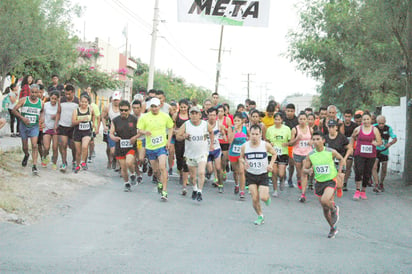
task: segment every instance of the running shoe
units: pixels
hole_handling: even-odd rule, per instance
[[[269,196],[268,200],[267,200],[263,202],[267,205],[265,206],[269,206],[271,203],[271,199]]]
[[[357,189],[353,197],[353,200],[358,200],[356,201],[360,200],[360,198],[361,192],[358,190]]]
[[[89,155],[87,162],[89,163],[93,163],[92,157],[90,156]]]
[[[308,190],[313,190],[314,188],[313,189],[313,185],[311,182],[308,186]]]
[[[268,172],[268,178],[272,178],[273,173],[272,172]]]
[[[131,187],[130,183],[125,183],[124,186],[124,192],[131,192]]]
[[[298,187],[301,191],[302,187],[301,180],[299,180],[297,181]]]
[[[366,192],[365,191],[361,191],[360,194],[360,198],[363,200],[367,200],[368,199],[366,195]]]
[[[384,193],[385,189],[383,183],[381,183],[380,185],[379,183],[379,187],[382,193],[383,191]]]
[[[343,195],[342,189],[340,188],[338,188],[336,193],[338,198],[341,198]]]
[[[57,165],[56,164],[52,164],[52,170],[57,170]]]
[[[227,173],[225,170],[222,174],[222,178],[224,182],[225,181],[227,180]]]
[[[283,180],[281,180],[279,184],[279,187],[280,191],[283,191],[285,186],[285,181]]]
[[[161,182],[160,181],[157,185],[158,193],[161,194],[163,190],[163,186]]]
[[[148,170],[148,163],[147,159],[144,159],[143,165],[142,168],[143,173],[146,173]]]
[[[47,168],[47,164],[45,164],[43,160],[42,160],[41,164],[42,168]]]
[[[149,176],[149,177],[153,175],[153,171],[152,167],[149,167],[147,175]]]
[[[138,175],[137,178],[137,183],[139,184],[143,183],[143,177],[140,175]]]
[[[81,165],[82,170],[85,170],[83,171],[88,170],[88,167],[86,163],[84,162],[82,162]]]
[[[239,185],[235,185],[234,190],[234,194],[238,194],[239,192]]]
[[[334,228],[331,228],[329,234],[328,233],[328,238],[335,238],[336,234],[338,233],[338,229],[336,227],[332,227]]]
[[[344,191],[348,191],[347,186],[346,182],[345,184],[344,182],[342,190]]]
[[[194,200],[197,198],[197,191],[194,191],[193,189],[192,193],[192,197],[191,195],[193,201]]]
[[[379,186],[380,185],[375,185],[374,190],[373,188],[373,192],[375,192],[377,194],[381,194],[382,192]]]
[[[299,200],[301,203],[305,203],[306,202],[306,198],[305,194],[301,194],[301,198],[300,196]]]
[[[223,185],[224,184],[220,184],[219,186],[218,184],[218,191],[219,193],[223,193],[224,192]]]
[[[260,215],[259,214],[258,219],[253,223],[256,225],[260,225],[264,224],[264,217]]]
[[[157,177],[153,175],[152,179],[152,183],[155,184],[159,183],[158,182]]]
[[[66,164],[62,163],[64,164],[61,164],[59,170],[63,173],[65,173],[67,168]]]
[[[80,170],[80,166],[76,166],[74,170],[74,173],[78,173]]]
[[[173,174],[173,169],[171,168],[169,168],[168,173],[169,176],[172,176]]]
[[[168,193],[166,191],[162,191],[161,198],[161,200],[166,201],[168,200]]]
[[[182,196],[186,196],[187,192],[186,188],[183,188],[181,194]]]
[[[331,213],[332,225],[335,227],[339,220],[339,206],[335,205],[335,206],[334,210],[331,210]]]
[[[290,188],[294,188],[293,182],[292,179],[289,179],[288,182],[288,184]]]
[[[207,180],[210,180],[211,176],[211,173],[206,172],[206,175],[205,176]]]
[[[219,185],[218,184],[218,180],[219,179],[215,178],[213,183],[212,184],[213,187],[218,187]]]
[[[278,197],[278,192],[279,191],[275,190],[274,191],[272,194],[273,197]]]
[[[22,166],[25,167],[27,166],[27,164],[30,154],[26,154],[28,155],[25,155],[22,161]]]
[[[39,173],[37,168],[36,165],[33,165],[32,167],[32,171],[33,175],[38,175],[38,173]]]
[[[239,196],[240,198],[240,200],[244,200],[245,199],[245,195],[244,191],[241,191]]]
[[[196,199],[199,203],[200,202],[203,200],[202,197],[202,193],[201,192],[197,192],[197,196]]]
[[[131,185],[136,185],[137,181],[137,178],[136,173],[133,173],[131,174],[129,180],[130,178]]]

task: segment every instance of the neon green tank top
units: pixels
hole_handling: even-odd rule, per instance
[[[334,162],[333,158],[332,149],[328,148],[325,147],[323,151],[319,152],[318,153],[315,149],[311,151],[308,155],[312,163],[316,181],[320,182],[324,182],[332,180],[337,176],[337,171]]]

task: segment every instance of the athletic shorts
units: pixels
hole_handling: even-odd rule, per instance
[[[158,159],[159,156],[164,155],[168,155],[166,148],[167,147],[163,147],[153,150],[146,149],[146,155],[149,160],[154,160]]]
[[[48,129],[42,133],[46,134],[44,135],[53,135],[51,136],[56,135],[57,135],[57,131],[53,129]]]
[[[118,160],[126,159],[126,157],[128,155],[132,155],[133,157],[136,153],[137,152],[133,149],[129,150],[126,154],[126,155],[120,156],[122,155],[116,156],[117,161]]]
[[[116,142],[111,139],[109,134],[107,135],[107,139],[109,147],[110,148],[114,148],[116,146]]]
[[[220,143],[221,149],[223,151],[228,151],[230,146],[230,144],[228,143]]]
[[[293,146],[288,146],[288,156],[291,158],[293,158]]]
[[[388,155],[385,155],[383,154],[379,151],[377,151],[377,157],[376,157],[379,161],[379,162],[383,163],[381,162],[387,162],[388,160]]]
[[[28,127],[22,122],[20,122],[19,125],[20,135],[22,140],[27,140],[28,138],[37,137],[39,136],[39,126],[37,125],[32,127]]]
[[[229,155],[229,157],[228,157],[230,162],[236,162],[240,159],[240,155],[238,156],[233,156]]]
[[[269,185],[268,174],[267,172],[258,175],[252,174],[246,171],[245,173],[246,177],[246,185],[248,186],[254,184],[255,184],[258,186],[267,186]]]
[[[324,193],[325,189],[329,187],[335,189],[336,189],[336,178],[334,179],[329,181],[323,182],[317,182],[316,180],[314,187],[315,185],[314,193],[316,196],[321,197]]]
[[[206,164],[208,156],[209,155],[201,155],[195,159],[189,158],[185,158],[186,162],[186,164],[189,166],[196,167],[200,164],[198,163],[205,162]]]
[[[81,142],[84,137],[90,137],[91,139],[92,132],[90,130],[84,131],[77,130],[75,129],[73,133],[73,141],[76,142]]]
[[[288,165],[289,161],[289,156],[287,155],[278,155],[275,161],[276,164],[281,165]]]
[[[103,134],[103,142],[108,143],[108,134],[104,133]]]
[[[61,126],[59,125],[57,130],[58,134],[58,135],[63,136],[65,136],[69,138],[73,138],[74,127],[67,127]]]
[[[219,158],[220,156],[221,158],[221,149],[215,149],[217,150],[209,151],[209,153],[207,161],[210,162],[214,161],[214,160]]]
[[[296,163],[302,163],[303,161],[306,157],[306,155],[302,156],[303,155],[299,155],[293,154],[293,158]]]

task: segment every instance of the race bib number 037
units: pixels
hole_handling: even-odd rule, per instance
[[[317,175],[318,174],[323,174],[321,175],[329,174],[330,172],[330,167],[327,165],[323,165],[315,167]]]

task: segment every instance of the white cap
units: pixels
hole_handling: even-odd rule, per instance
[[[157,98],[152,98],[150,101],[149,106],[156,105],[156,106],[160,106],[161,103],[159,99]]]
[[[121,100],[122,97],[120,91],[115,91],[112,96],[112,100]]]

